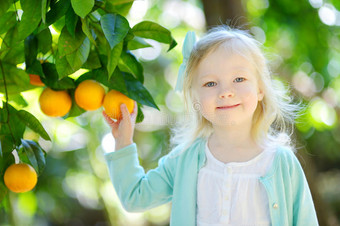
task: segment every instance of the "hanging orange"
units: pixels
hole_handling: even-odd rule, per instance
[[[45,88],[43,92],[41,94],[39,99],[40,107],[43,113],[49,116],[56,117],[61,117],[67,114],[71,108],[72,104],[72,101],[70,95],[66,92],[68,91],[55,91],[49,88]]]
[[[21,163],[17,164],[13,164],[6,169],[4,176],[4,181],[7,188],[12,191],[18,193],[26,192],[32,190],[35,186],[37,182],[37,174],[33,167],[28,164],[24,163]]]
[[[75,91],[75,100],[77,104],[77,105],[86,110],[95,110],[102,106],[103,100],[105,95],[105,91],[101,84],[93,80],[85,80],[78,85]]]
[[[30,83],[33,85],[38,86],[45,86],[45,85],[41,80],[40,76],[38,75],[33,74],[29,74],[30,79]]]
[[[124,103],[127,107],[130,114],[131,114],[134,108],[134,100],[131,99],[125,95],[115,90],[111,90],[105,95],[103,104],[104,110],[109,117],[110,115],[110,117],[118,120],[122,118],[122,114],[120,109],[120,105]]]

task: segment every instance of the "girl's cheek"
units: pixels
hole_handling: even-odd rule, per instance
[[[250,85],[245,85],[241,87],[239,87],[239,94],[246,98],[251,96],[255,94],[256,94],[256,90],[255,87],[254,87]]]

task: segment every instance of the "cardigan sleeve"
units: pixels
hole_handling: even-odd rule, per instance
[[[318,222],[316,213],[312,197],[308,183],[303,170],[296,156],[293,154],[291,171],[293,191],[293,225],[296,226],[305,226],[303,225],[315,226],[319,225]]]
[[[173,170],[174,168],[172,164],[174,160],[170,158],[166,155],[159,160],[157,168],[150,170],[146,173],[139,163],[136,144],[134,143],[114,152],[105,154],[105,156],[111,180],[119,198],[124,208],[125,209],[130,212],[137,212],[149,209],[171,201],[173,190]]]

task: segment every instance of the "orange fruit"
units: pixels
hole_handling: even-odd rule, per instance
[[[67,114],[71,108],[72,104],[72,102],[71,98],[67,92],[68,91],[55,91],[49,88],[45,88],[43,92],[41,94],[39,98],[40,107],[43,113],[49,116],[55,117],[59,117],[63,116]]]
[[[7,188],[13,192],[19,193],[26,192],[32,190],[35,186],[37,182],[37,174],[33,167],[27,164],[23,163],[18,163],[20,164],[13,164],[7,168],[4,174],[4,181]]]
[[[111,90],[105,95],[103,104],[104,110],[108,116],[117,120],[122,118],[122,114],[120,109],[120,105],[124,103],[127,107],[130,114],[131,114],[134,108],[134,100],[131,99],[125,95],[115,90]]]
[[[78,85],[75,91],[75,100],[77,104],[77,105],[86,110],[95,110],[102,106],[103,100],[105,95],[105,91],[101,84],[93,80],[85,80]]]
[[[30,79],[30,83],[33,85],[38,86],[45,86],[45,85],[41,80],[39,75],[31,74],[29,74]]]

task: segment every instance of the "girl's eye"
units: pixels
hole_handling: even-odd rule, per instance
[[[245,80],[245,78],[241,77],[237,77],[234,81],[238,82],[237,83],[241,82]]]
[[[216,85],[216,82],[207,82],[207,83],[203,85],[206,87],[212,87]]]

